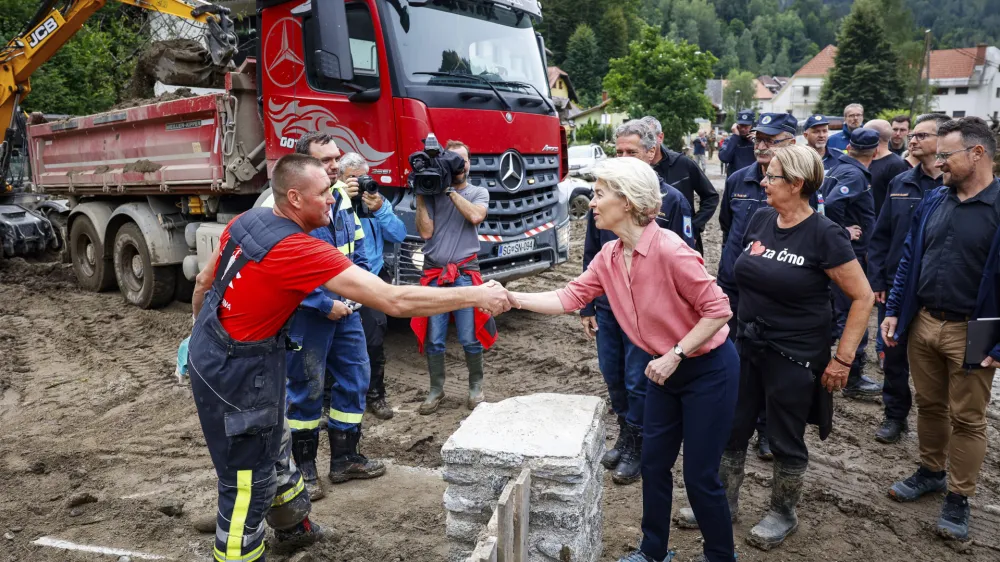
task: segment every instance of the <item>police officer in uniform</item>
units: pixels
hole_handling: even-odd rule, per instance
[[[825,171],[828,171],[834,164],[839,163],[837,155],[843,152],[828,146],[829,130],[829,121],[825,116],[818,114],[814,114],[807,119],[804,125],[803,136],[808,146],[816,151],[821,158]]]
[[[224,230],[218,247],[198,276],[192,302],[195,323],[190,341],[188,365],[196,407],[219,483],[214,559],[223,562],[264,560],[264,521],[274,528],[277,544],[300,544],[316,541],[323,531],[308,518],[311,506],[301,476],[291,459],[290,433],[284,414],[288,322],[301,301],[318,286],[397,316],[440,313],[469,306],[482,307],[496,314],[510,308],[505,290],[497,284],[446,290],[391,286],[357,267],[332,246],[305,233],[329,224],[329,206],[334,202],[323,165],[311,156],[295,154],[279,159],[271,175],[276,208],[256,208],[237,217]]]
[[[871,190],[871,176],[867,167],[872,160],[879,143],[879,133],[873,129],[857,128],[852,131],[846,153],[835,153],[838,162],[829,169],[823,186],[826,216],[847,230],[857,258],[863,269],[867,269],[868,250],[875,223],[874,199]],[[852,364],[847,384],[842,391],[846,398],[871,398],[881,395],[882,386],[861,373],[865,362],[868,333],[866,328]],[[832,289],[835,324],[833,328],[834,339],[841,338],[852,300],[835,285]]]
[[[736,132],[727,139],[719,152],[719,160],[727,165],[727,176],[731,176],[737,171],[753,164],[757,161],[754,152],[755,147],[751,135],[751,128],[754,123],[754,112],[750,110],[740,110],[735,126]]]

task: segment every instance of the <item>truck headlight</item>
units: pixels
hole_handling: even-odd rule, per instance
[[[567,221],[567,224],[557,228],[557,245],[560,249],[564,248],[568,249],[570,241],[570,225]]]

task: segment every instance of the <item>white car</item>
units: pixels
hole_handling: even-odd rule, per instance
[[[589,181],[593,181],[591,174],[593,167],[599,162],[607,158],[602,148],[596,144],[573,146],[568,148],[569,171],[570,175],[582,178]]]

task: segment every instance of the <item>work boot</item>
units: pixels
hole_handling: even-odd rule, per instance
[[[770,511],[761,522],[752,528],[747,538],[747,542],[751,545],[766,551],[779,545],[791,534],[797,530],[798,522],[796,512],[796,506],[801,497],[803,480],[807,465],[792,467],[778,460],[774,461]]]
[[[370,397],[368,398],[367,407],[370,412],[376,417],[382,420],[388,420],[393,418],[394,412],[387,402],[384,396],[374,398]]]
[[[422,404],[418,407],[418,412],[423,415],[428,415],[437,411],[441,402],[445,396],[444,392],[445,370],[445,358],[444,354],[428,354],[427,359],[430,378],[430,391]]]
[[[305,519],[293,527],[285,530],[275,529],[275,533],[273,549],[277,554],[287,554],[293,551],[316,543],[324,538],[324,529],[307,517]]]
[[[888,492],[889,496],[899,502],[909,502],[914,501],[927,494],[946,490],[947,486],[946,471],[934,472],[920,465],[916,472],[904,481],[893,483]]]
[[[738,507],[740,488],[745,475],[744,471],[746,455],[746,451],[735,451],[725,450],[721,459],[719,471],[719,477],[726,491],[726,495],[731,514],[731,519],[734,523],[738,521]],[[678,527],[688,529],[698,529],[698,524],[692,508],[681,508],[674,520]]]
[[[770,447],[768,438],[758,431],[757,448],[757,457],[762,460],[767,461],[773,460],[773,454]]]
[[[950,491],[946,497],[942,507],[941,515],[938,521],[936,529],[938,534],[946,539],[959,540],[965,541],[968,537],[970,509],[967,497]]]
[[[294,462],[302,476],[304,484],[311,501],[323,498],[326,494],[319,479],[315,461],[317,454],[319,438],[319,430],[308,430],[291,432],[292,440],[292,454]]]
[[[674,551],[669,551],[665,558],[661,560],[657,560],[650,556],[649,556],[637,549],[625,556],[619,559],[618,562],[672,562],[676,555]]]
[[[620,485],[627,485],[638,481],[641,477],[641,459],[643,439],[641,428],[626,424],[627,440],[624,447],[621,451],[621,457],[612,475],[613,482]]]
[[[471,353],[466,352],[465,357],[469,375],[469,394],[466,406],[470,410],[474,410],[476,406],[484,401],[484,394],[482,388],[482,383],[484,375],[483,362],[483,352]]]
[[[334,484],[346,482],[353,479],[370,479],[385,475],[386,469],[382,461],[370,460],[359,452],[358,446],[361,436],[361,430],[349,432],[330,428],[328,431],[331,444],[331,465],[329,477]]]
[[[618,416],[618,420],[619,432],[613,448],[606,451],[601,460],[602,465],[608,470],[613,470],[618,464],[621,458],[623,447],[624,449],[627,432],[627,424],[624,416]]]
[[[903,434],[907,429],[907,424],[905,420],[900,420],[889,418],[885,418],[875,433],[875,440],[881,443],[888,444],[894,444],[901,440]]]
[[[865,399],[869,400],[876,399],[882,395],[882,385],[861,374],[859,369],[852,368],[849,374],[847,383],[842,392],[845,398],[854,399]]]

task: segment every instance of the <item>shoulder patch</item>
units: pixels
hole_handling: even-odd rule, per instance
[[[685,236],[689,238],[693,238],[693,229],[692,218],[689,216],[683,216],[683,231]]]
[[[848,194],[850,191],[849,187],[846,185],[842,185],[839,189],[842,194]]]

